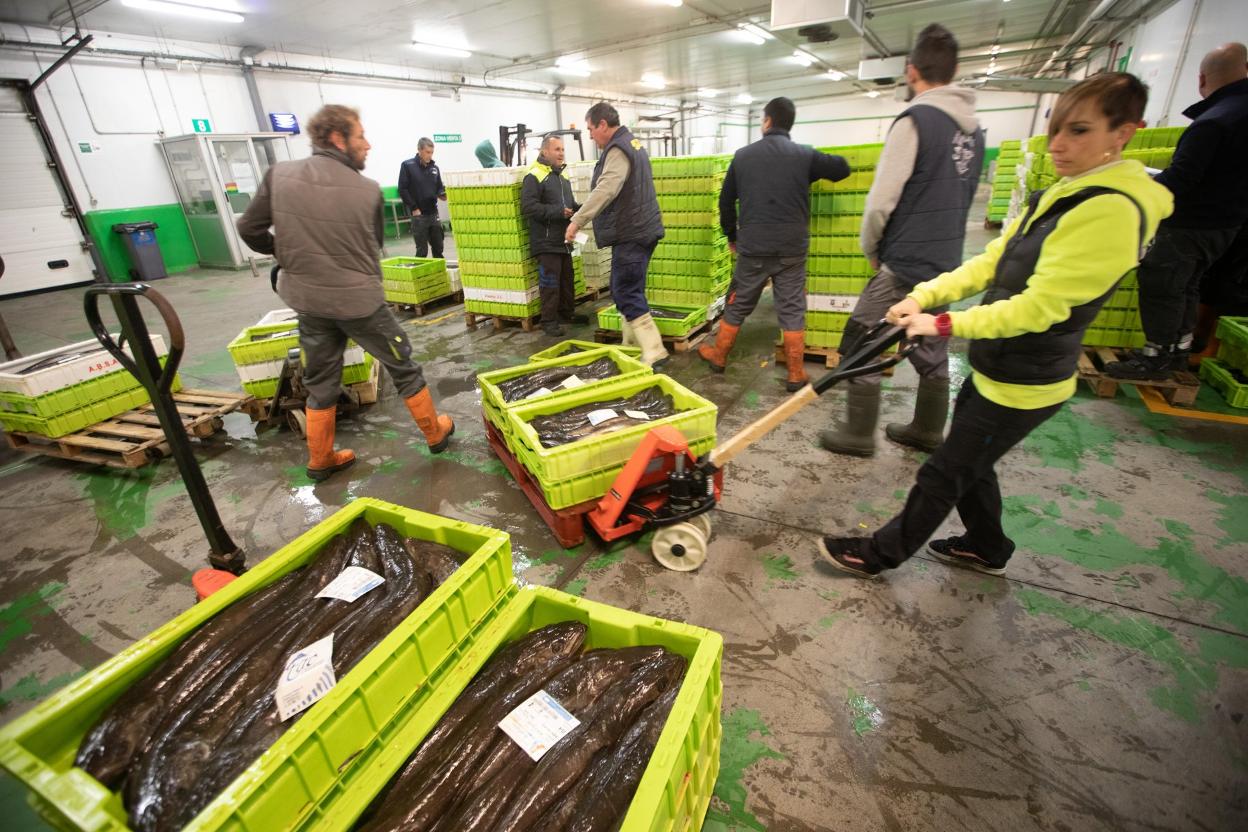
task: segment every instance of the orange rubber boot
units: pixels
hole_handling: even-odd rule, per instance
[[[727,359],[738,335],[740,327],[721,321],[714,344],[700,346],[697,354],[708,363],[714,372],[721,373],[725,372]]]
[[[305,472],[309,478],[319,482],[325,480],[337,471],[345,469],[355,462],[355,454],[349,450],[333,451],[336,422],[336,406],[328,408],[320,409],[306,408],[306,438],[309,451],[309,461]]]
[[[783,331],[783,347],[788,373],[785,389],[789,392],[796,392],[804,387],[809,381],[804,368],[805,342],[804,331]]]
[[[416,394],[407,398],[405,402],[417,425],[424,435],[431,452],[435,454],[440,453],[447,448],[455,428],[453,420],[448,416],[438,414],[427,386]]]

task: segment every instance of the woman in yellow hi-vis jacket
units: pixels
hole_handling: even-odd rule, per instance
[[[1122,152],[1142,118],[1148,92],[1137,78],[1125,73],[1105,73],[1076,84],[1058,98],[1049,125],[1049,151],[1061,179],[1049,189],[1032,194],[1027,210],[979,255],[957,269],[920,284],[888,313],[888,321],[907,328],[908,335],[945,338],[955,335],[970,340],[969,357],[973,372],[958,395],[949,434],[919,471],[902,512],[869,537],[822,537],[819,554],[836,568],[867,578],[898,566],[928,542],[928,551],[945,563],[1000,575],[1015,548],[1001,527],[1001,496],[994,468],[997,460],[1061,408],[1076,390],[1076,366],[1084,331],[1123,276],[1137,265],[1159,222],[1171,213],[1173,201],[1169,191],[1151,180],[1140,162],[1122,160]],[[985,291],[983,302],[972,309],[935,316],[921,312]],[[955,507],[966,528],[964,535],[927,541]]]

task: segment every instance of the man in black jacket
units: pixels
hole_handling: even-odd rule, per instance
[[[577,324],[588,323],[588,316],[575,314],[574,266],[565,235],[571,217],[580,206],[574,199],[570,180],[566,173],[564,142],[558,136],[546,135],[543,140],[538,158],[531,166],[523,181],[520,198],[521,213],[528,219],[529,227],[530,249],[538,264],[542,328],[549,337],[560,337],[564,334],[559,321]]]
[[[1199,89],[1203,99],[1185,110],[1183,115],[1194,120],[1181,137],[1170,165],[1155,179],[1174,193],[1174,212],[1161,224],[1152,247],[1138,267],[1139,303],[1146,344],[1126,360],[1108,364],[1105,371],[1112,377],[1130,380],[1156,380],[1168,378],[1173,370],[1185,369],[1196,325],[1202,275],[1229,249],[1242,225],[1248,221],[1248,51],[1244,44],[1230,42],[1208,53],[1200,64]]]
[[[418,142],[417,156],[402,163],[398,181],[398,193],[411,214],[411,226],[416,245],[416,257],[427,257],[431,246],[433,258],[443,258],[444,233],[438,213],[437,200],[446,200],[445,189],[438,166],[433,162],[434,144],[430,138],[422,137]]]
[[[722,372],[743,321],[753,311],[769,278],[772,282],[776,312],[782,333],[788,375],[786,388],[793,393],[809,381],[804,369],[806,294],[806,261],[809,243],[809,187],[820,178],[838,182],[851,174],[844,158],[823,153],[792,141],[789,136],[796,114],[792,100],[782,97],[769,101],[764,108],[761,139],[737,151],[725,177],[719,200],[720,224],[737,259],[726,308],[714,344],[699,347],[699,355],[716,372]]]

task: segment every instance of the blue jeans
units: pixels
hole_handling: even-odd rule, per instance
[[[646,274],[651,257],[657,245],[657,240],[647,245],[634,242],[617,242],[612,248],[610,287],[613,299],[624,320],[631,321],[651,312],[645,296]]]

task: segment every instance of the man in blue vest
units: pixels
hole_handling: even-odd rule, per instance
[[[787,371],[786,390],[796,392],[809,382],[805,370],[806,261],[809,246],[810,184],[820,179],[839,182],[851,174],[844,157],[832,156],[792,141],[789,135],[797,114],[792,100],[779,96],[766,103],[762,120],[763,138],[736,152],[726,174],[719,200],[720,224],[737,259],[724,315],[714,344],[699,347],[699,355],[716,372],[725,372],[727,359],[742,324],[756,306],[769,279],[773,286],[775,307],[782,334]]]
[[[878,321],[916,285],[961,265],[967,218],[983,165],[984,136],[974,111],[974,92],[950,85],[957,70],[957,41],[945,27],[931,23],[920,32],[905,69],[912,104],[896,118],[887,136],[866,203],[860,235],[861,248],[876,272],[855,305],[841,342],[840,353],[847,353],[862,332]],[[909,358],[920,376],[914,416],[910,424],[888,424],[885,434],[895,442],[930,451],[942,442],[949,404],[947,339],[926,339]],[[837,429],[821,432],[821,444],[830,451],[857,456],[873,456],[880,403],[880,375],[852,379],[848,389],[846,415]],[[926,310],[938,315],[943,309]]]
[[[530,167],[523,181],[520,198],[521,213],[528,220],[530,249],[538,264],[542,327],[546,335],[560,338],[564,333],[559,323],[588,324],[588,316],[575,314],[574,264],[565,235],[571,216],[580,206],[574,199],[571,182],[566,172],[564,142],[558,135],[546,135],[543,140],[538,158]]]
[[[610,103],[603,101],[592,106],[586,114],[587,127],[591,137],[602,152],[595,167],[591,181],[592,190],[585,203],[572,217],[564,238],[571,243],[579,229],[593,221],[597,245],[613,247],[610,283],[613,298],[622,317],[624,342],[640,345],[642,362],[658,367],[669,358],[645,297],[646,274],[652,254],[664,232],[648,154],[627,128],[620,124],[618,112]]]

